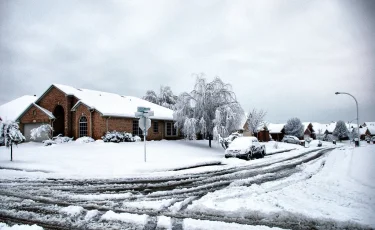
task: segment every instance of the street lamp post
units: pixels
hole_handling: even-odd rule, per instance
[[[349,93],[343,92],[338,92],[334,93],[337,95],[341,94],[345,94],[350,96],[354,99],[356,103],[357,115],[357,128],[358,136],[358,140],[360,139],[359,124],[359,116],[358,103],[355,97]],[[360,144],[359,140],[358,143],[359,144]]]

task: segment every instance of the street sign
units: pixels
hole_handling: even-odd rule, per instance
[[[140,118],[139,121],[139,127],[143,132],[146,128],[146,133],[147,131],[151,126],[151,119],[147,118]]]
[[[137,112],[145,112],[150,111],[150,108],[146,107],[137,107]]]
[[[139,118],[139,127],[142,131],[144,136],[143,135],[144,141],[144,160],[146,163],[146,141],[147,131],[151,126],[151,120],[147,117],[152,116],[154,116],[154,111],[150,111],[150,108],[144,107],[137,107],[137,112],[135,112],[135,117]]]
[[[139,118],[142,117],[143,117],[143,112],[135,112],[135,117]]]

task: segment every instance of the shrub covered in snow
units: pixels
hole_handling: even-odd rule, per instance
[[[38,138],[43,137],[48,137],[50,139],[53,129],[51,125],[47,124],[43,124],[37,128],[32,129],[30,133],[31,134],[30,139],[35,140]]]
[[[77,141],[75,142],[80,143],[86,143],[95,142],[95,140],[93,138],[89,137],[81,137],[75,140]]]
[[[142,141],[142,139],[138,136],[137,135],[133,137],[133,138],[135,142]]]
[[[112,142],[116,143],[123,142],[134,142],[136,141],[132,134],[131,133],[123,132],[112,131],[108,131],[102,138],[103,141],[106,142]]]
[[[49,146],[55,144],[56,144],[56,142],[50,139],[46,140],[42,141],[42,142],[45,146]]]
[[[241,133],[235,132],[233,133],[227,137],[226,138],[222,138],[219,134],[218,139],[218,140],[221,145],[224,149],[227,149],[232,141],[236,139],[238,137],[244,136]]]
[[[59,135],[52,138],[52,140],[59,144],[62,143],[70,142],[73,141],[73,138],[65,136],[62,136],[60,133]]]

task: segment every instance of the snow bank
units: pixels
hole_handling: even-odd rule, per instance
[[[229,216],[251,215],[251,213],[265,218],[277,215],[288,217],[285,215],[294,215],[293,218],[298,218],[302,220],[306,217],[331,221],[355,223],[375,227],[375,171],[373,165],[375,161],[375,144],[359,148],[354,148],[346,146],[334,150],[325,156],[298,166],[301,171],[283,179],[264,183],[259,185],[251,183],[255,178],[235,182],[226,188],[206,195],[189,206],[187,210],[211,213]],[[259,175],[259,177],[268,175]]]
[[[124,222],[137,224],[141,225],[145,225],[147,222],[147,218],[148,216],[144,214],[142,215],[133,214],[127,213],[116,213],[112,211],[108,211],[100,218],[103,220],[111,220]]]
[[[238,224],[234,223],[229,223],[214,221],[203,220],[199,220],[187,218],[188,219],[184,219],[184,229],[195,230],[221,230],[225,229],[238,230],[267,230],[271,229],[276,230],[280,230],[280,228],[276,228],[276,227],[271,228],[266,226],[257,225],[255,226]]]
[[[93,138],[89,137],[81,137],[77,139],[76,138],[76,143],[86,143],[95,142],[95,140]]]
[[[12,226],[8,226],[8,225],[4,223],[0,223],[0,229],[3,230],[43,230],[43,228],[34,224],[35,225],[19,225],[17,224]]]
[[[84,208],[80,206],[67,206],[69,207],[65,207],[60,210],[60,213],[63,213],[69,215],[67,216],[71,216],[74,217],[79,215],[83,212]]]

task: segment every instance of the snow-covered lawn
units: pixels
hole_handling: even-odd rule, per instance
[[[303,221],[303,216],[307,216],[320,219],[344,221],[369,225],[375,228],[375,145],[364,145],[358,149],[347,145],[336,149],[325,156],[299,166],[302,171],[284,179],[269,182],[258,185],[244,186],[238,183],[234,183],[226,188],[208,194],[188,207],[189,210],[228,216],[254,215],[268,217],[278,215],[287,219],[290,214]]]
[[[44,146],[40,143],[33,142],[21,144],[13,148],[13,162],[10,162],[10,150],[4,147],[0,147],[0,178],[27,177],[38,177],[42,178],[49,177],[80,178],[113,178],[126,176],[134,176],[149,173],[155,174],[175,169],[207,164],[213,164],[238,165],[258,163],[257,161],[248,162],[238,159],[224,159],[225,151],[214,141],[211,149],[208,146],[208,141],[187,141],[183,140],[173,141],[162,141],[151,141],[147,142],[147,163],[144,162],[144,142],[110,143],[105,143],[101,141],[97,141],[92,143],[81,143],[75,142],[65,143],[49,146]],[[266,143],[267,154],[294,149],[304,149],[302,146],[280,143],[277,149],[274,148],[274,142]],[[210,170],[220,166],[210,166],[191,170],[189,171]],[[276,154],[272,157],[277,158]]]

